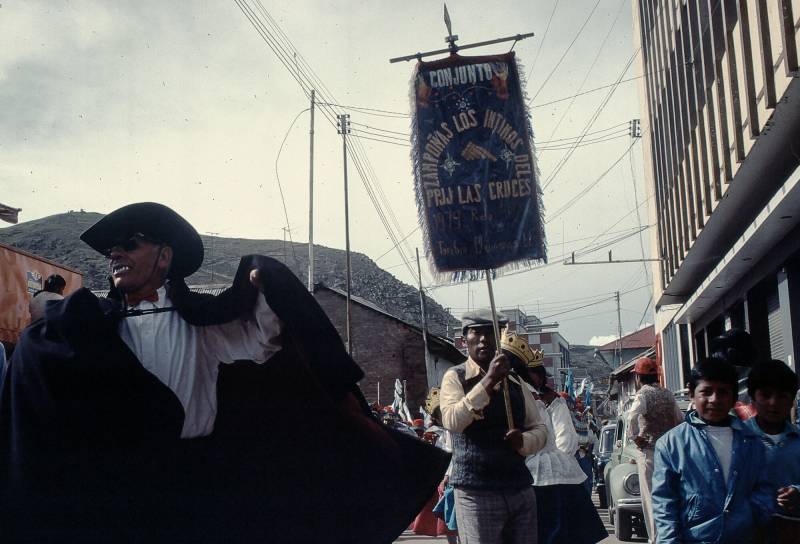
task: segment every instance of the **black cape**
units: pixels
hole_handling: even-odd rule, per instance
[[[283,349],[263,366],[244,361],[221,367],[218,382],[218,412],[213,435],[200,439],[180,440],[184,412],[175,394],[141,365],[119,336],[120,305],[112,299],[99,299],[85,288],[48,308],[46,317],[25,329],[0,385],[0,531],[3,541],[60,542],[392,542],[407,526],[433,494],[446,469],[450,456],[423,442],[384,427],[374,419],[356,383],[364,374],[346,351],[337,332],[312,295],[286,267],[271,258],[252,256],[243,258],[232,287],[217,296],[192,294],[181,280],[166,285],[182,318],[196,326],[223,323],[247,314],[260,294],[248,281],[249,271],[259,268],[265,300],[283,322]]]

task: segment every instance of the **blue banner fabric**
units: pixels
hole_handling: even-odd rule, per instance
[[[572,368],[567,369],[567,374],[565,382],[565,389],[570,399],[575,400],[574,380],[573,375]]]
[[[414,79],[414,113],[412,136],[416,195],[420,221],[425,232],[426,251],[436,272],[475,272],[546,261],[546,252],[541,200],[531,131],[514,52],[503,55],[476,57],[451,56],[439,61],[418,63]]]

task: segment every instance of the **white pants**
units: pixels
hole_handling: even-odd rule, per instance
[[[643,450],[639,450],[639,455],[637,459],[637,467],[638,471],[640,492],[642,501],[642,507],[644,520],[648,536],[649,542],[656,542],[655,527],[653,518],[652,499],[652,480],[654,465],[654,448],[647,448]]]

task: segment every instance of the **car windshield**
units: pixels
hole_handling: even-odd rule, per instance
[[[615,429],[607,429],[603,431],[601,438],[599,451],[602,453],[607,453],[612,451],[614,444],[614,433]]]

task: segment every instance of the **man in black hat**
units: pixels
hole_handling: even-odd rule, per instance
[[[505,355],[498,354],[491,310],[484,309],[463,315],[462,328],[469,357],[466,362],[447,371],[442,380],[440,399],[443,426],[453,433],[453,449],[452,472],[448,481],[455,487],[456,514],[460,539],[466,544],[535,543],[537,538],[536,502],[531,475],[525,464],[525,457],[534,454],[545,446],[547,435],[546,426],[530,392],[517,378],[509,377],[510,363]],[[513,424],[509,426],[501,384],[507,376]],[[505,326],[507,319],[499,313],[498,320],[501,327]]]
[[[45,317],[25,330],[0,384],[0,527],[4,538],[32,541],[136,541],[393,542],[429,498],[446,469],[449,457],[421,441],[387,430],[373,419],[356,383],[364,374],[345,350],[339,335],[311,294],[284,265],[264,256],[243,257],[232,286],[216,297],[191,293],[183,280],[202,264],[203,245],[195,229],[173,210],[154,202],[128,205],[104,217],[80,237],[109,258],[112,287],[109,297],[99,299],[85,288],[48,307]],[[403,476],[417,474],[413,482]]]

